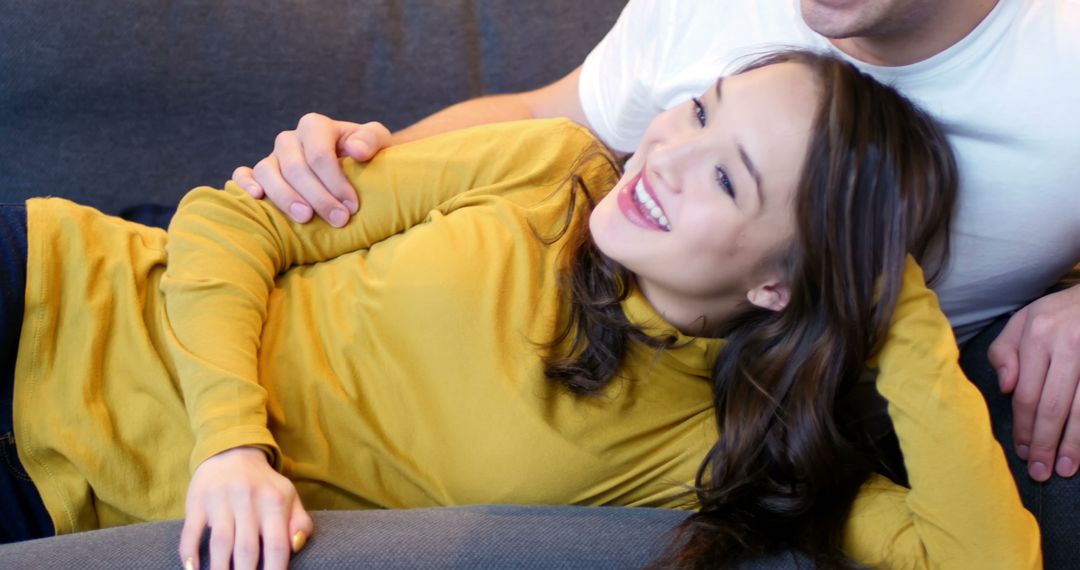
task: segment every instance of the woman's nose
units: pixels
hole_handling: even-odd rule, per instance
[[[661,183],[670,191],[679,192],[682,188],[681,179],[690,171],[695,160],[700,162],[700,146],[695,136],[677,135],[658,140],[654,144],[646,162],[650,179],[654,184]]]

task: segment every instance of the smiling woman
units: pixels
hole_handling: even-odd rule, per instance
[[[620,179],[610,156],[585,129],[560,119],[489,126],[387,148],[368,164],[343,163],[365,205],[348,226],[300,225],[236,187],[196,189],[184,199],[167,235],[54,198],[28,201],[26,301],[13,387],[17,452],[37,490],[15,499],[26,518],[44,511],[58,533],[184,516],[180,559],[196,567],[199,536],[210,526],[213,563],[280,568],[313,530],[306,509],[402,508],[483,503],[618,505],[697,508],[666,560],[713,566],[777,549],[801,548],[820,562],[915,565],[957,559],[1030,566],[1038,561],[1037,530],[1022,507],[986,421],[980,397],[958,372],[950,330],[909,253],[932,267],[940,266],[955,189],[952,155],[932,123],[903,99],[841,61],[794,51],[768,57],[656,120]],[[889,452],[894,424],[905,465]],[[868,365],[879,370],[877,382],[863,382]],[[976,464],[983,476],[976,481],[961,476]]]
[[[638,285],[666,320],[690,334],[708,333],[708,326],[725,322],[727,314],[746,301],[777,311],[785,304],[789,294],[775,264],[765,262],[789,249],[795,227],[793,195],[799,179],[821,97],[813,69],[796,63],[777,63],[721,80],[702,96],[659,115],[648,128],[640,146],[628,162],[621,184],[598,204],[590,219],[591,233],[601,251],[634,273]]]
[[[619,374],[620,352],[633,339],[660,347],[678,346],[681,340],[650,335],[622,317],[610,301],[641,295],[680,334],[726,338],[727,342],[713,372],[718,438],[696,478],[700,511],[684,525],[685,549],[670,553],[678,563],[733,561],[751,550],[763,552],[791,546],[815,553],[826,565],[842,562],[841,539],[853,497],[872,470],[906,483],[905,462],[889,453],[896,445],[890,429],[872,426],[879,420],[890,423],[872,385],[860,380],[868,360],[889,335],[908,251],[937,271],[947,259],[947,230],[955,198],[955,168],[951,152],[932,121],[896,93],[835,60],[799,51],[767,56],[698,97],[654,119],[618,184],[596,206],[588,220],[592,241],[581,241],[572,272],[573,315],[562,335],[575,338],[568,356],[549,361],[549,376],[562,377],[580,392],[597,393]]]

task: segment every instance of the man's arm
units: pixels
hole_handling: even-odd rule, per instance
[[[295,129],[278,134],[273,152],[251,168],[239,167],[233,172],[233,180],[255,198],[267,197],[282,211],[298,222],[308,222],[315,213],[335,227],[342,227],[360,206],[355,190],[342,172],[338,156],[349,156],[358,161],[367,161],[385,147],[477,125],[533,118],[567,117],[584,126],[589,126],[579,98],[578,89],[581,66],[550,85],[526,92],[477,98],[459,103],[434,114],[407,128],[392,134],[378,122],[360,124],[335,120],[313,113],[303,116]]]
[[[390,144],[399,144],[445,132],[483,124],[535,118],[566,117],[588,128],[588,122],[579,99],[578,90],[581,66],[566,76],[548,85],[529,92],[481,97],[456,104],[432,115],[392,135]]]

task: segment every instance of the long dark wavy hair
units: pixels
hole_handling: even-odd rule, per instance
[[[860,385],[866,362],[885,337],[899,292],[907,253],[914,255],[932,279],[944,269],[948,256],[948,230],[956,198],[956,166],[950,147],[933,120],[898,93],[834,57],[802,51],[786,51],[763,56],[739,72],[785,62],[798,63],[814,71],[821,98],[795,200],[795,238],[778,260],[791,294],[787,306],[776,312],[747,304],[721,326],[727,342],[713,370],[714,405],[719,438],[702,463],[694,483],[699,510],[679,528],[668,551],[653,564],[664,567],[726,567],[750,557],[791,549],[804,552],[820,567],[844,567],[850,564],[841,547],[844,525],[859,487],[882,462],[881,451],[870,442],[859,407],[844,404]],[[629,322],[619,306],[628,295],[633,275],[599,252],[586,231],[575,231],[561,285],[570,302],[568,320],[548,345],[546,375],[580,394],[597,394],[617,376],[628,346],[636,341],[664,350],[673,340],[651,338]]]

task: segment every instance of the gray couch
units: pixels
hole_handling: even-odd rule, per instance
[[[446,105],[481,94],[522,90],[544,84],[571,70],[611,26],[626,0],[551,0],[535,1],[477,0],[187,0],[31,1],[2,0],[0,23],[0,201],[14,201],[45,194],[68,197],[109,211],[143,201],[175,204],[188,189],[201,184],[221,185],[237,165],[251,165],[271,150],[276,133],[295,126],[297,119],[309,110],[352,120],[380,120],[392,129],[401,128]]]
[[[661,550],[665,532],[683,518],[679,512],[654,509],[619,509],[571,507],[476,506],[406,511],[334,512],[312,512],[317,530],[302,552],[294,557],[290,568],[317,570],[339,568],[411,569],[416,568],[574,568],[619,569],[640,567]],[[89,568],[176,569],[181,567],[176,551],[181,521],[168,521],[56,537],[0,547],[0,567],[10,570],[49,568]],[[751,567],[771,568],[770,562],[762,562]],[[206,561],[207,551],[204,540],[201,557]],[[778,559],[775,567],[787,567]]]

